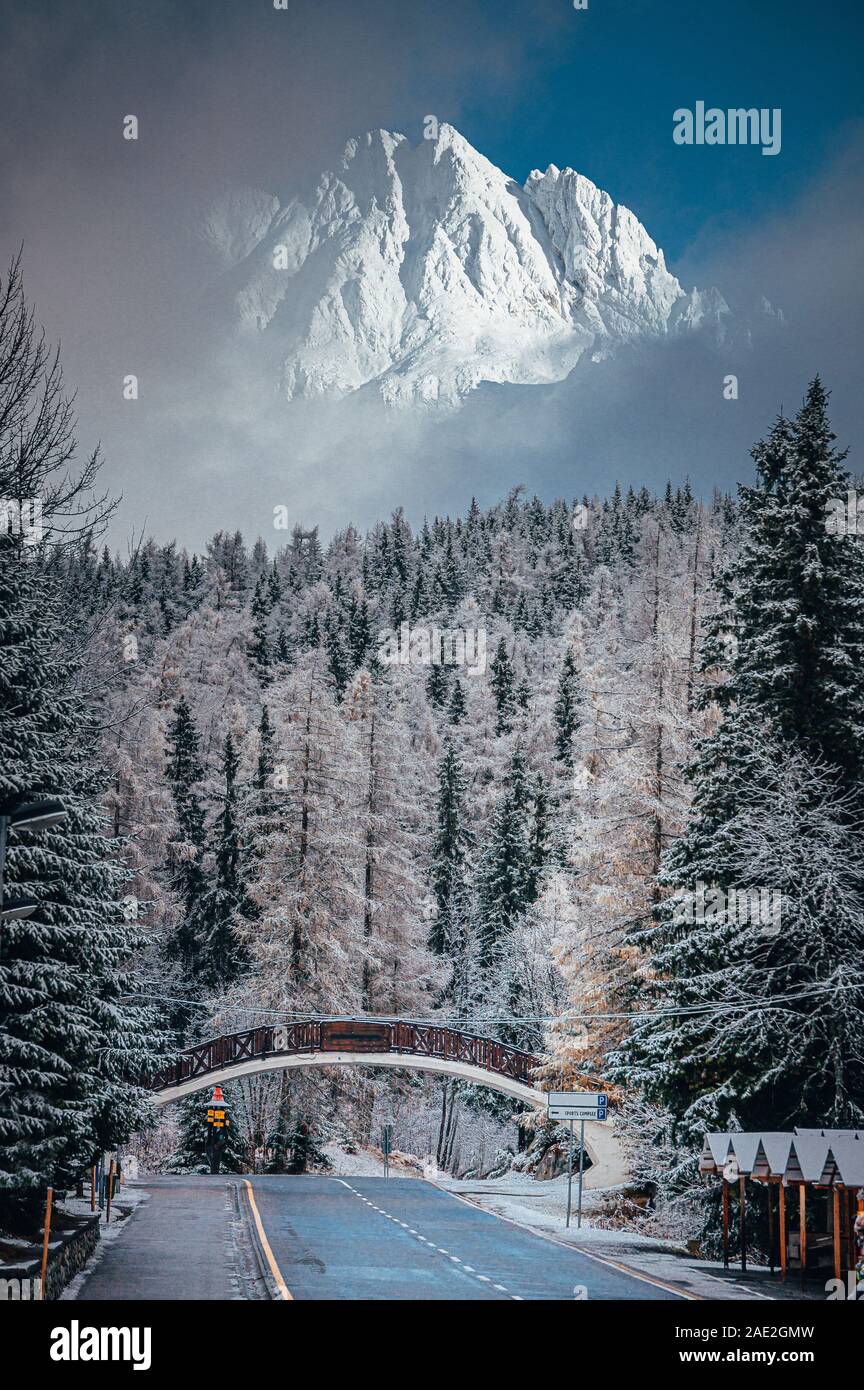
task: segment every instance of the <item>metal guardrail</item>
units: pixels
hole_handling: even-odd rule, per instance
[[[155,1092],[239,1063],[269,1056],[325,1052],[379,1053],[383,1052],[451,1060],[472,1065],[532,1086],[532,1072],[542,1064],[542,1059],[504,1043],[440,1025],[406,1021],[334,1018],[299,1021],[281,1025],[266,1026],[220,1036],[185,1049],[177,1062],[148,1078],[147,1086]]]

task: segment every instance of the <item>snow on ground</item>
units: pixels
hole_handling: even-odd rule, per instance
[[[331,1173],[335,1176],[380,1177],[384,1172],[383,1155],[380,1150],[372,1148],[359,1148],[353,1153],[347,1152],[338,1141],[332,1141],[323,1145],[323,1150],[331,1164]],[[390,1171],[392,1176],[407,1177],[423,1177],[422,1167],[419,1160],[413,1155],[404,1154],[395,1150],[390,1156]]]

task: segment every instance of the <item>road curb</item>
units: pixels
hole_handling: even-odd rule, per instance
[[[261,1245],[247,1194],[248,1190],[241,1179],[233,1183],[235,1206],[254,1254],[260,1280],[266,1292],[266,1297],[271,1301],[282,1301]]]

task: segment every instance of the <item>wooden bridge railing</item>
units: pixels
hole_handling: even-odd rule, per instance
[[[233,1065],[273,1055],[299,1055],[305,1053],[392,1053],[453,1060],[532,1086],[532,1071],[541,1065],[540,1058],[504,1043],[440,1025],[397,1020],[343,1019],[319,1019],[255,1028],[214,1038],[185,1049],[177,1062],[148,1079],[149,1089],[162,1090]]]

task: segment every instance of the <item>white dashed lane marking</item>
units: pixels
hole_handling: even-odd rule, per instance
[[[374,1204],[344,1179],[336,1178],[334,1180],[344,1186],[372,1210],[399,1226],[433,1251],[442,1255],[458,1266],[463,1272],[488,1285],[515,1301],[524,1301],[520,1296],[512,1294],[503,1284],[493,1282],[489,1276],[477,1274],[475,1269],[461,1260],[459,1256],[452,1254],[444,1248],[435,1246],[433,1242],[402,1221]]]

